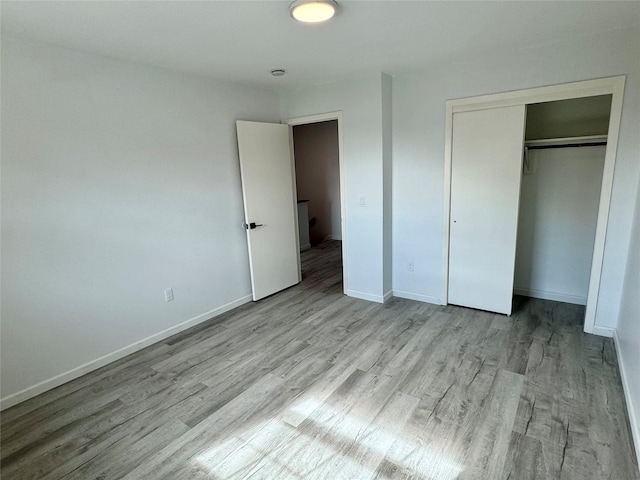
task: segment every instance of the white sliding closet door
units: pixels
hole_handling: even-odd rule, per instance
[[[514,106],[455,113],[453,117],[449,268],[448,303],[511,315],[523,148],[526,105]]]

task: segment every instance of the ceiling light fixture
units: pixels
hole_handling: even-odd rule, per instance
[[[319,23],[328,20],[334,16],[338,5],[336,1],[332,0],[295,0],[290,4],[289,9],[291,17],[298,21],[306,23]]]

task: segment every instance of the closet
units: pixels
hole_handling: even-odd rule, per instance
[[[448,101],[445,152],[445,225],[443,302],[511,315],[514,294],[587,305],[584,331],[592,332],[600,278],[624,83],[623,76],[603,79]]]
[[[520,194],[517,243],[515,265],[514,294],[586,305],[596,228],[605,156],[611,104],[611,95],[605,95],[529,105],[527,109],[525,144]]]

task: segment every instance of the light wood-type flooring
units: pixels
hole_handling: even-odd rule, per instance
[[[514,314],[510,317],[451,306],[445,307],[397,298],[382,306],[342,295],[339,242],[328,242],[303,254],[303,283],[264,300],[241,307],[3,412],[1,437],[2,479],[351,479],[480,479],[485,480],[564,479],[639,479],[613,341],[582,333],[583,307],[517,296]]]

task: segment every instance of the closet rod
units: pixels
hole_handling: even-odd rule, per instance
[[[606,146],[608,142],[596,142],[592,143],[579,143],[569,144],[547,145],[524,145],[529,150],[555,149],[562,148],[588,147],[599,146]]]
[[[524,147],[530,149],[553,148],[561,148],[578,147],[596,145],[603,146],[601,145],[606,145],[607,139],[607,135],[592,135],[588,136],[582,136],[566,137],[529,140],[525,141]]]

